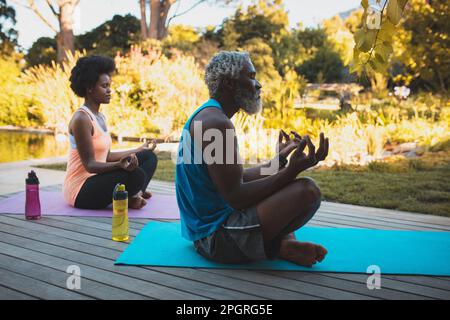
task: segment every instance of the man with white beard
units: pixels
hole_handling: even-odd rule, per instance
[[[247,52],[223,52],[214,56],[206,67],[205,80],[208,87],[211,99],[196,110],[185,124],[180,142],[176,168],[176,188],[177,200],[181,215],[182,236],[193,242],[197,252],[206,258],[219,263],[241,263],[259,260],[281,258],[303,266],[311,266],[323,260],[328,251],[319,245],[295,239],[294,231],[306,224],[314,215],[321,203],[321,191],[311,178],[297,178],[299,173],[314,166],[327,157],[329,142],[321,132],[318,152],[308,136],[302,137],[293,131],[293,139],[282,130],[280,132],[276,157],[267,164],[247,169],[243,168],[234,127],[230,119],[241,109],[250,114],[255,114],[261,111],[261,85],[256,79],[256,71]],[[277,168],[268,175],[266,168]],[[307,145],[308,153],[303,153]]]

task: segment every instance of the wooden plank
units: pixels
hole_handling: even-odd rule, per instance
[[[157,221],[156,219],[140,218],[129,218],[129,226],[138,230],[142,229],[148,222],[153,221]],[[111,225],[111,218],[103,217],[78,217],[78,219],[80,219],[88,221],[93,221],[106,224]]]
[[[75,217],[53,216],[50,217],[46,217],[50,220],[55,221],[60,221],[65,223],[69,222],[75,225],[85,227],[83,229],[87,230],[87,233],[90,234],[95,230],[107,232],[109,233],[109,239],[111,236],[111,227],[112,219],[106,217],[104,222],[87,219],[82,219]],[[135,237],[139,232],[141,228],[141,225],[139,225],[135,228],[134,222],[130,220],[129,223],[129,232],[130,236]]]
[[[121,251],[113,250],[101,247],[97,247],[93,245],[83,244],[65,238],[61,238],[48,234],[44,234],[33,231],[12,226],[7,226],[8,233],[3,230],[5,229],[0,229],[0,232],[6,235],[11,234],[17,234],[47,243],[69,248],[80,252],[84,252],[93,255],[106,258],[111,260],[110,264],[112,265],[115,259]],[[184,286],[183,288],[189,288],[193,292],[201,292],[202,294],[208,294],[208,298],[219,299],[258,299],[259,297],[240,293],[235,291],[227,290],[221,290],[214,286],[196,283],[192,281],[191,277],[185,277]],[[161,283],[168,284],[175,281],[169,281],[167,274],[157,275]],[[122,267],[121,270],[128,270],[127,267]],[[143,279],[149,278],[147,274]],[[129,275],[136,276],[135,274],[131,274]]]
[[[332,219],[334,218],[325,218],[317,216],[314,216],[311,220],[311,222],[322,223],[324,223],[332,227],[351,228],[377,229],[388,230],[399,230],[399,228],[396,228],[388,226],[383,226],[375,225],[368,223],[363,223],[351,221]],[[407,229],[403,229],[403,228],[400,230],[409,230]]]
[[[0,232],[3,234],[8,234],[17,236],[28,239],[31,241],[35,240],[50,244],[55,244],[57,243],[66,248],[82,252],[84,252],[85,248],[89,247],[89,253],[94,254],[98,256],[105,257],[117,256],[119,251],[104,247],[78,242],[71,239],[56,236],[50,233],[51,232],[44,233],[12,225],[0,224]]]
[[[37,298],[11,289],[6,287],[0,286],[0,300],[38,300]]]
[[[307,300],[323,300],[323,298],[317,297],[304,290],[297,290],[297,292],[292,292],[283,288],[276,288],[262,284],[254,283],[250,281],[232,278],[223,275],[218,272],[214,273],[210,272],[203,272],[201,269],[187,268],[152,267],[152,270],[157,270],[165,273],[172,274],[175,270],[178,275],[181,271],[185,276],[198,281],[208,281],[208,283],[214,283],[218,286],[225,288],[234,288],[241,291],[246,292],[250,290],[256,294],[262,295],[269,299],[296,300],[300,299]]]
[[[362,228],[372,229],[395,230],[411,230],[434,231],[445,231],[443,230],[437,230],[433,228],[411,226],[398,224],[397,225],[387,222],[374,222],[370,220],[358,219],[348,219],[342,218],[335,216],[318,215],[316,214],[312,220],[315,221],[329,223],[344,226],[350,226]]]
[[[354,215],[350,214],[330,212],[318,209],[320,210],[316,214],[316,216],[326,218],[346,221],[365,222],[370,224],[379,225],[383,225],[401,228],[407,227],[411,230],[423,230],[450,231],[450,227],[449,226],[426,223],[411,222],[397,219],[387,218],[376,218],[369,216]]]
[[[387,278],[389,275],[385,276],[381,275],[381,284],[382,288],[386,288],[399,291],[406,292],[430,298],[437,299],[450,299],[450,295],[448,291],[437,289],[419,285],[391,279]],[[321,273],[324,275],[331,277],[353,281],[361,283],[366,283],[367,279],[367,275],[361,274],[334,273]],[[401,276],[396,276],[400,278],[401,280]]]
[[[20,242],[20,240],[9,235],[7,239],[0,241],[0,250],[8,255],[28,261],[38,263],[42,265],[63,270],[70,265],[79,265],[84,278],[89,279],[123,289],[135,292],[141,295],[156,299],[170,299],[203,300],[204,298],[200,296],[196,296],[180,291],[175,290],[147,281],[137,279],[131,275],[129,276],[120,272],[116,272],[112,266],[109,270],[105,270],[109,264],[106,264],[104,268],[92,266],[79,259],[79,255],[68,250],[59,250],[52,255],[47,252],[46,245],[37,242],[33,243],[26,248],[22,247],[22,243],[14,245],[4,241],[15,242]],[[128,272],[133,273],[133,268],[130,268]],[[58,257],[65,256],[64,260]]]
[[[44,221],[48,218],[43,218],[40,223],[37,223],[16,217],[12,215],[0,215],[0,223],[2,224],[15,226],[20,227],[38,232],[51,234],[59,237],[74,240],[80,243],[94,244],[100,247],[122,250],[126,248],[127,244],[125,243],[117,242],[106,239],[100,237],[82,234],[73,231],[62,229],[55,227],[46,225],[42,223]]]
[[[103,221],[86,217],[86,219],[75,217],[70,217],[70,223],[81,226],[85,226],[91,228],[93,228],[111,233],[111,228],[112,218],[99,218],[104,220]],[[131,236],[135,237],[139,232],[145,225],[135,221],[139,219],[129,219],[129,231]],[[51,219],[59,221],[67,222],[69,217],[56,216],[52,216]]]
[[[350,227],[370,229],[389,230],[398,230],[421,231],[446,232],[445,227],[442,229],[430,228],[426,227],[414,226],[402,225],[396,226],[388,222],[384,223],[380,222],[372,223],[371,220],[367,220],[367,222],[364,222],[364,219],[354,219],[344,219],[336,217],[327,217],[323,215],[316,214],[311,221],[312,222],[324,224],[334,227],[343,227],[345,228]]]
[[[368,216],[392,218],[406,221],[419,222],[431,223],[435,224],[440,225],[450,226],[450,218],[446,217],[424,214],[385,209],[368,207],[359,206],[347,204],[335,203],[328,202],[322,201],[321,208],[338,213],[342,212],[346,212]]]
[[[13,272],[57,286],[67,290],[66,281],[70,275],[63,270],[48,267],[16,258],[0,254],[0,267]],[[146,297],[132,292],[105,285],[101,283],[84,278],[82,273],[81,290],[75,290],[75,292],[97,299],[103,299],[126,300],[130,299],[137,300],[141,300],[146,299]]]
[[[266,285],[275,288],[281,288],[295,291],[304,290],[310,294],[320,298],[329,299],[361,300],[376,300],[376,298],[363,294],[351,292],[344,290],[326,286],[322,286],[320,283],[311,283],[300,281],[293,281],[277,276],[276,272],[272,273],[264,273],[246,270],[230,270],[204,269],[200,269],[205,272],[206,272],[219,274],[231,278],[249,281]]]
[[[70,261],[70,264],[78,264],[86,275],[86,268],[91,276],[100,270],[102,274],[106,274],[111,278],[120,278],[128,287],[124,289],[137,287],[135,292],[148,295],[160,299],[205,299],[201,290],[205,288],[205,286],[191,280],[173,277],[140,267],[118,266],[113,265],[114,259],[109,260],[97,257],[89,254],[73,251],[39,242],[29,243],[28,238],[23,241],[19,238],[9,235],[3,234],[3,242],[16,245],[34,252],[42,253],[55,258],[61,256]],[[105,283],[110,279],[94,280]],[[67,261],[62,267],[68,267]],[[195,295],[189,292],[195,291]],[[211,286],[210,291],[215,289]],[[220,294],[223,298],[224,293]],[[176,289],[172,288],[175,285]]]
[[[361,229],[361,227],[357,227],[349,225],[338,224],[334,223],[328,223],[319,221],[312,219],[305,225],[308,226],[314,226],[321,227],[334,228],[339,227],[346,228]]]
[[[439,289],[447,291],[450,291],[450,283],[443,281],[437,277],[423,276],[406,276],[388,275],[383,276],[387,279],[395,280],[399,280],[403,282],[406,282],[423,286]]]
[[[332,214],[342,215],[341,214],[361,217],[384,220],[385,219],[395,221],[400,221],[413,224],[421,224],[421,223],[439,226],[450,226],[450,218],[446,217],[427,214],[415,213],[405,213],[400,211],[376,208],[355,206],[335,203],[331,206],[322,201],[322,206],[318,209]]]
[[[65,290],[53,285],[34,279],[6,270],[0,267],[0,285],[10,288],[14,288],[16,290],[32,296],[37,297],[44,299],[55,300],[93,300],[90,298],[75,292],[65,289]]]
[[[386,288],[382,288],[381,290],[369,290],[365,282],[352,281],[344,279],[330,277],[325,275],[311,272],[274,271],[263,271],[264,274],[268,274],[296,281],[318,284],[329,287],[348,291],[382,299],[413,300],[424,300],[431,299],[426,297],[415,294],[404,292]]]

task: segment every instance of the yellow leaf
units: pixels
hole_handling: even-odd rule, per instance
[[[352,62],[349,67],[349,72],[352,73],[359,71],[357,70],[360,69],[360,65],[357,64]]]
[[[369,8],[368,7],[368,0],[362,0],[361,2],[361,6],[365,9]]]
[[[374,45],[376,37],[377,31],[375,30],[366,30],[365,33],[363,29],[364,34],[361,37],[361,41],[359,46],[359,50],[363,52],[368,52]]]
[[[407,1],[403,0],[400,1],[396,0],[389,0],[387,7],[387,16],[390,21],[395,25],[397,25],[402,17],[403,13],[403,10],[405,6]]]

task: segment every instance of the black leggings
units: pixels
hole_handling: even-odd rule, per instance
[[[75,201],[75,207],[83,209],[100,209],[105,208],[112,203],[113,190],[117,183],[125,184],[129,197],[131,197],[139,193],[139,191],[145,191],[157,167],[157,157],[151,150],[147,150],[136,153],[139,164],[139,167],[132,171],[121,170],[95,175],[90,177],[86,180],[78,194]]]

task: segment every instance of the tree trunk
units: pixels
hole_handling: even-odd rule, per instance
[[[435,68],[435,72],[438,78],[441,91],[446,93],[447,92],[447,88],[441,72],[440,72],[439,68]]]
[[[150,17],[149,38],[153,39],[157,39],[158,37],[158,27],[160,14],[161,6],[161,1],[159,0],[151,0],[150,3]]]
[[[74,26],[73,16],[75,8],[78,3],[78,0],[58,0],[59,12],[59,22],[60,30],[57,36],[57,62],[60,63],[67,58],[67,51],[70,51],[73,55],[74,51],[74,43],[73,24]]]
[[[166,23],[168,15],[168,13],[174,1],[168,0],[164,0],[166,1],[162,1],[162,3],[160,11],[160,15],[158,25],[158,39],[160,40],[164,39],[167,35],[167,30]]]
[[[151,15],[150,20],[149,38],[161,40],[166,37],[167,33],[166,23],[169,11],[171,7],[177,0],[150,0],[150,11]]]
[[[141,38],[142,40],[146,40],[148,37],[148,31],[146,15],[146,1],[144,0],[139,0],[140,5],[141,17],[141,22],[140,20],[141,28]]]

